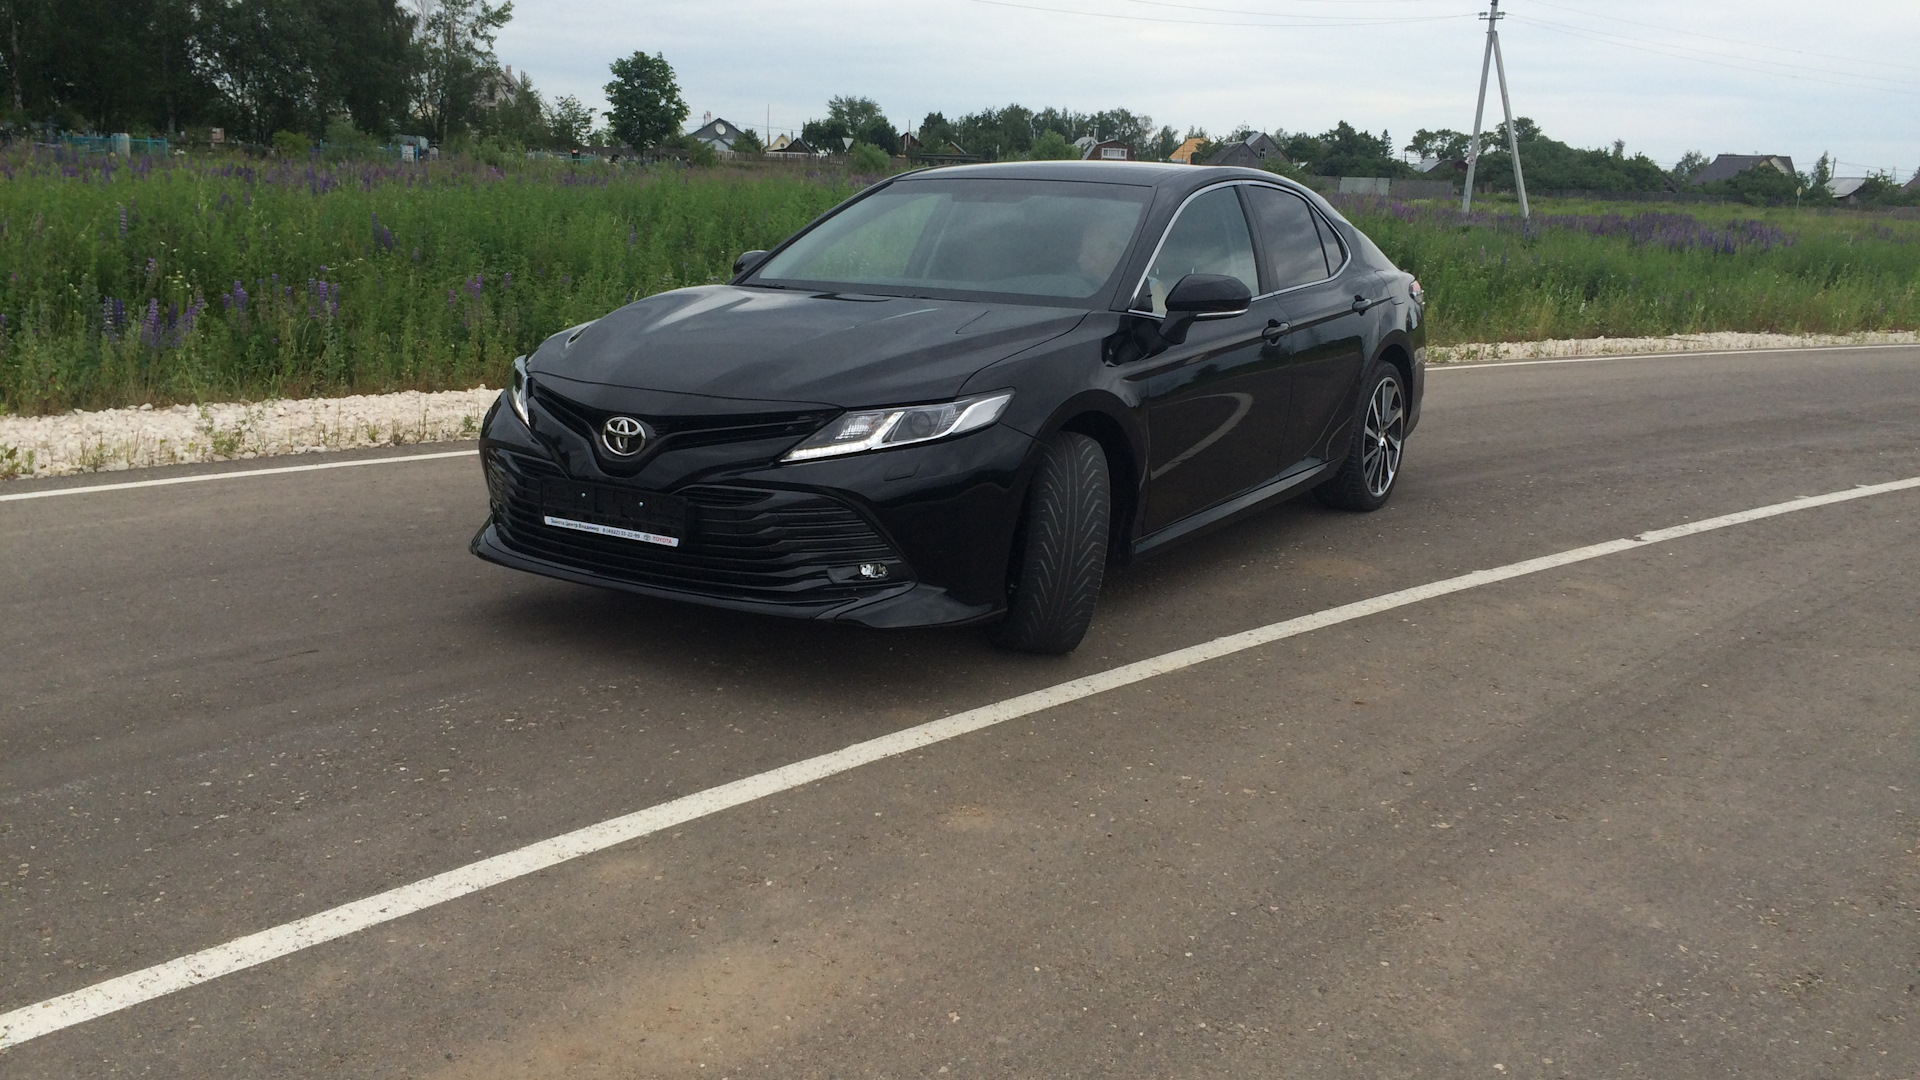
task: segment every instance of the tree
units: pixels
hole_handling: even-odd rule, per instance
[[[1026,156],[1031,160],[1069,160],[1081,158],[1081,151],[1059,131],[1047,130],[1032,142]]]
[[[1823,153],[1817,162],[1811,174],[1800,178],[1801,184],[1809,194],[1817,194],[1823,197],[1827,194],[1827,186],[1833,177],[1831,154]]]
[[[1144,159],[1158,161],[1168,161],[1183,141],[1173,126],[1165,125],[1156,133],[1150,148],[1143,148],[1139,155]]]
[[[732,152],[739,155],[758,155],[764,152],[764,145],[759,135],[750,129],[741,129],[732,143]]]
[[[662,145],[677,137],[689,111],[682,97],[672,68],[659,52],[650,57],[642,51],[637,51],[629,57],[616,60],[609,66],[614,79],[603,88],[613,109],[606,113],[612,133],[625,144],[640,150]]]
[[[442,0],[425,21],[422,47],[421,115],[428,123],[435,141],[444,143],[451,134],[466,131],[484,107],[483,98],[501,80],[493,50],[496,32],[512,18],[512,0],[493,8],[483,0]]]
[[[1709,159],[1701,151],[1691,150],[1684,153],[1667,175],[1677,187],[1689,184],[1709,163]]]
[[[1419,129],[1405,149],[1418,155],[1422,158],[1452,159],[1465,157],[1470,139],[1469,134],[1443,128],[1435,130]]]
[[[408,113],[414,75],[422,66],[423,54],[414,37],[418,21],[400,9],[394,0],[318,0],[312,4],[322,52],[313,59],[317,68],[315,84],[320,113],[330,116],[343,107],[359,131],[381,136],[393,135]],[[510,9],[510,3],[499,14],[503,24]]]
[[[846,138],[878,147],[892,147],[896,141],[894,126],[882,113],[878,103],[869,98],[843,95],[831,98],[828,103],[828,117],[824,120],[810,120],[803,128],[801,138],[817,149],[841,152],[847,145]]]
[[[312,131],[323,118],[317,115],[318,79],[309,58],[316,52],[315,40],[323,33],[313,17],[313,10],[297,0],[215,0],[204,9],[199,45],[205,66],[222,101],[221,111],[239,136],[256,143],[267,143],[277,132]]]
[[[582,145],[592,127],[593,113],[573,95],[565,95],[552,102],[547,113],[547,122],[551,144],[556,148],[570,149]]]
[[[1518,136],[1518,142],[1523,146],[1540,138],[1543,134],[1538,124],[1529,117],[1522,116],[1515,119],[1514,126]],[[1508,145],[1507,124],[1503,121],[1497,125],[1491,134],[1483,137],[1483,147],[1490,144],[1502,146]]]
[[[916,131],[915,136],[926,151],[934,153],[945,152],[947,145],[953,143],[965,147],[965,143],[960,143],[956,129],[939,111],[927,114]]]
[[[516,79],[495,88],[491,103],[482,113],[478,126],[480,133],[506,147],[526,148],[548,146],[553,139],[548,108],[527,73],[523,72]]]

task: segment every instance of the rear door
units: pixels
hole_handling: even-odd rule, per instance
[[[1263,262],[1285,315],[1269,328],[1274,351],[1290,389],[1289,411],[1279,457],[1287,467],[1302,461],[1318,446],[1331,426],[1343,420],[1349,396],[1364,359],[1363,320],[1358,316],[1372,300],[1360,303],[1348,276],[1349,255],[1333,227],[1299,194],[1276,187],[1252,184],[1245,189],[1261,241]]]
[[[1149,471],[1143,529],[1148,534],[1257,486],[1276,475],[1288,407],[1285,382],[1266,337],[1280,310],[1268,301],[1256,300],[1245,315],[1193,323],[1185,342],[1138,363],[1126,377],[1144,382],[1149,426]],[[1222,274],[1240,278],[1257,297],[1262,291],[1255,247],[1236,185],[1223,185],[1200,193],[1187,202],[1164,235],[1136,300],[1136,309],[1164,316],[1166,293],[1187,273]]]

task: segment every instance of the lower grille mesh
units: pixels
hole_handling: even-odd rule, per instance
[[[494,522],[504,543],[529,556],[637,584],[732,599],[811,606],[837,603],[900,583],[899,555],[863,518],[839,501],[809,493],[710,485],[685,488],[675,492],[691,503],[689,534],[678,548],[666,548],[545,526],[538,503],[540,479],[562,475],[555,465],[490,447],[485,465]],[[883,582],[832,581],[828,571],[871,562],[892,564],[893,573]]]

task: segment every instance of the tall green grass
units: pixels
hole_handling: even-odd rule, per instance
[[[0,234],[0,408],[24,414],[118,405],[498,384],[512,358],[553,332],[654,292],[723,279],[739,251],[770,246],[856,190],[845,177],[786,172],[723,176],[536,163],[508,172],[476,166],[262,166],[241,161],[160,164],[146,169],[17,156],[1,169]]]
[[[1344,212],[1404,268],[1417,274],[1428,291],[1430,328],[1435,344],[1658,335],[1715,331],[1837,333],[1920,328],[1920,222],[1877,215],[1736,207],[1695,207],[1681,214],[1645,206],[1550,200],[1535,204],[1533,222],[1523,224],[1511,205],[1463,218],[1452,204],[1404,204],[1342,199]]]
[[[857,189],[847,176],[792,170],[662,172],[536,162],[503,170],[476,164],[262,164],[238,158],[127,164],[17,151],[0,157],[0,410],[18,412],[499,383],[510,359],[553,332],[654,292],[724,278],[739,251],[770,246]],[[1843,332],[1920,327],[1920,223],[1881,217],[1710,208],[1648,217],[1643,207],[1542,204],[1529,225],[1502,210],[1461,218],[1450,206],[1352,199],[1342,208],[1428,290],[1434,343],[1730,330]]]

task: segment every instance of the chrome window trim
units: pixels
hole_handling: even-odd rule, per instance
[[[1331,221],[1311,200],[1285,185],[1253,178],[1235,177],[1201,188],[1188,195],[1176,209],[1152,251],[1134,289],[1128,295],[1127,313],[1162,319],[1167,316],[1136,308],[1132,303],[1138,297],[1169,235],[1190,203],[1201,196],[1224,188],[1241,186],[1270,188],[1300,199],[1319,224],[1323,225],[1341,247],[1344,257],[1340,265],[1323,279],[1255,295],[1251,300],[1256,302],[1293,292],[1322,285],[1340,276],[1354,260],[1353,248],[1339,233]],[[1264,241],[1252,235],[1256,227],[1250,219],[1245,222],[1251,236],[1263,251]],[[1247,209],[1243,205],[1243,219]]]
[[[1138,297],[1171,232],[1190,203],[1202,196],[1222,189],[1246,184],[1251,182],[1243,178],[1230,178],[1221,182],[1209,185],[1190,193],[1175,210],[1150,254],[1133,290],[1127,294],[1128,305],[1125,312],[1163,320],[1166,315],[1136,308],[1133,303]],[[1246,221],[1250,241],[1254,240],[1252,222]],[[1246,216],[1243,206],[1243,221]],[[1256,276],[1259,267],[1256,262]]]
[[[1322,279],[1262,294],[1254,299],[1261,300],[1321,285],[1340,276],[1352,262],[1354,257],[1352,248],[1338,232],[1329,219],[1312,202],[1295,191],[1282,185],[1251,179],[1243,179],[1236,182],[1249,186],[1259,186],[1281,191],[1301,199],[1317,222],[1328,230],[1342,249],[1344,257],[1339,266]]]

